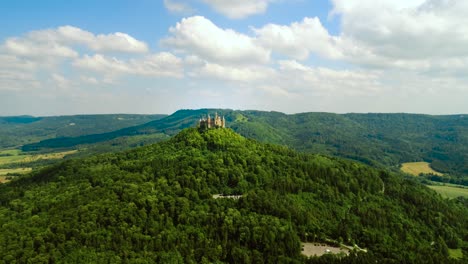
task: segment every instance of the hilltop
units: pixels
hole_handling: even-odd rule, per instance
[[[120,262],[135,263],[312,263],[318,262],[361,263],[389,262],[393,263],[426,261],[436,263],[456,262],[447,255],[449,248],[466,248],[468,232],[468,216],[467,201],[463,199],[444,200],[433,191],[420,184],[389,172],[351,161],[319,155],[300,153],[286,147],[262,143],[242,136],[229,129],[210,129],[203,131],[193,128],[183,130],[167,141],[122,152],[69,160],[0,186],[0,259],[7,263],[31,261],[35,263],[60,262],[85,263]],[[354,245],[367,249],[367,253],[358,250],[345,258],[331,255],[309,259],[302,255],[300,243],[308,241]],[[239,199],[213,199],[214,194],[241,195]]]

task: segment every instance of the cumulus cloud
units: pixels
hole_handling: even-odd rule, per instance
[[[289,25],[290,26],[284,25],[270,24],[258,29],[253,29],[258,38],[258,40],[261,45],[281,54],[287,55],[293,58],[303,60],[308,58],[310,53],[314,53],[326,57],[336,59],[341,57],[340,50],[336,48],[337,37],[332,37],[322,25],[319,19],[316,17],[314,18],[305,18],[300,22],[295,22]]]
[[[168,11],[175,13],[190,13],[194,12],[194,9],[187,4],[186,3],[172,0],[164,0],[164,5]]]
[[[148,47],[146,43],[142,41],[140,41],[125,33],[118,32],[109,34],[101,34],[95,35],[92,33],[73,26],[64,26],[50,32],[52,35],[57,34],[56,36],[59,42],[63,41],[70,44],[77,43],[83,44],[92,50],[102,52],[114,51],[117,52],[140,53],[144,53],[148,51]]]
[[[422,68],[426,70],[437,68],[437,64],[456,58],[468,57],[468,28],[460,25],[468,24],[468,5],[467,1],[455,0],[446,1],[438,0],[432,0],[392,1],[388,0],[380,1],[361,0],[355,1],[333,0],[335,8],[333,12],[341,15],[342,25],[341,46],[348,59],[354,63],[373,66],[385,66],[412,69]]]
[[[247,64],[261,64],[269,61],[270,51],[256,44],[253,38],[230,29],[224,29],[220,28],[207,19],[201,16],[196,16],[185,18],[174,27],[170,27],[171,36],[161,41],[166,46],[174,49],[179,52],[196,55],[204,59],[214,62],[222,63]]]
[[[56,87],[66,90],[67,89],[72,85],[72,82],[64,76],[60,74],[56,73],[53,73],[51,77],[52,80]]]
[[[7,91],[33,90],[39,87],[44,90],[55,91],[73,88],[78,90],[81,84],[116,84],[117,77],[136,76],[161,77],[180,78],[184,75],[183,61],[179,58],[170,53],[165,52],[149,54],[147,45],[125,33],[96,34],[71,26],[63,26],[57,28],[32,31],[20,36],[7,38],[0,46],[0,90]],[[113,52],[111,56],[92,52]],[[76,67],[75,71],[66,72],[72,66]],[[81,55],[86,52],[90,52],[90,55]]]
[[[66,57],[73,58],[79,56],[78,52],[73,49],[73,46],[82,45],[91,50],[103,52],[116,52],[143,53],[148,51],[147,44],[134,38],[127,34],[118,32],[110,34],[101,34],[97,35],[79,28],[70,26],[63,26],[55,29],[51,29],[32,31],[21,37],[15,37],[7,39],[2,47],[9,53],[21,56],[34,57]]]
[[[152,54],[140,59],[123,60],[113,57],[107,57],[100,54],[96,54],[92,56],[86,55],[74,61],[73,65],[79,68],[88,70],[113,76],[125,74],[145,76],[156,77],[172,77],[179,78],[183,76],[183,61],[179,58],[170,53],[162,52],[163,53]]]
[[[101,85],[118,88],[119,93],[127,88],[126,77],[130,77],[133,88],[143,87],[150,90],[154,87],[168,87],[164,97],[172,96],[181,108],[194,101],[188,90],[215,93],[223,100],[195,101],[199,107],[225,102],[224,107],[267,108],[289,112],[306,111],[402,111],[436,113],[451,113],[466,109],[466,94],[468,87],[468,28],[463,26],[468,24],[468,2],[459,0],[331,0],[334,6],[330,19],[339,19],[341,32],[334,35],[329,32],[317,17],[307,17],[288,24],[269,24],[253,27],[246,33],[218,26],[205,17],[197,16],[185,18],[169,29],[168,37],[160,40],[162,48],[169,52],[150,52],[147,44],[125,33],[96,34],[76,27],[66,26],[35,31],[5,39],[0,45],[0,101],[8,104],[7,93],[12,98],[18,98],[17,93],[27,94],[34,100],[37,95],[50,96],[55,102],[57,93],[71,101],[71,90],[78,94],[86,90],[81,87],[91,87],[88,91],[90,99]],[[264,12],[271,1],[226,1],[202,0],[230,18],[240,18]],[[165,0],[166,7],[173,12],[184,12],[185,0]],[[155,88],[154,98],[160,97],[161,90]],[[223,92],[230,93],[229,99],[222,96]],[[116,90],[104,89],[111,95]],[[105,109],[96,104],[94,109]],[[320,61],[310,59],[321,56]],[[413,102],[417,96],[419,103]]]
[[[293,60],[283,60],[278,62],[280,70],[280,81],[285,87],[289,87],[297,92],[313,92],[317,93],[326,92],[349,94],[355,95],[372,92],[373,93],[381,89],[381,84],[379,83],[380,73],[376,71],[364,70],[336,70],[324,67],[310,67]]]
[[[275,0],[234,0],[236,1],[230,0],[204,0],[202,1],[211,6],[214,10],[230,18],[234,19],[238,19],[247,17],[252,15],[261,14],[266,11],[269,4]]]
[[[77,57],[78,53],[71,48],[61,44],[54,42],[38,42],[30,39],[18,38],[9,38],[4,43],[3,47],[8,53],[17,55],[25,57],[31,57],[35,58],[42,57],[49,57],[70,58]]]
[[[205,77],[212,78],[220,80],[238,82],[245,82],[264,81],[269,78],[275,74],[274,70],[270,68],[261,66],[225,66],[213,63],[206,63],[206,64],[194,70],[191,75],[195,77]]]
[[[270,95],[281,97],[291,97],[295,95],[295,94],[290,93],[290,92],[283,88],[275,85],[261,85],[257,87],[260,90],[265,92]]]
[[[23,72],[12,70],[0,69],[0,91],[16,91],[34,88],[36,88],[39,86],[39,82],[36,79],[34,74],[30,72]]]
[[[27,88],[35,88],[39,85],[35,77],[35,72],[39,65],[36,63],[23,59],[17,57],[12,55],[4,54],[0,54],[0,90],[21,90]]]

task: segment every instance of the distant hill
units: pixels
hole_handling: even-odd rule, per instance
[[[333,155],[352,159],[376,166],[392,166],[396,169],[402,162],[421,161],[428,161],[435,170],[456,175],[468,175],[468,119],[462,115],[439,116],[408,114],[343,114],[321,113],[305,113],[289,115],[277,112],[251,111],[239,111],[219,109],[202,109],[198,110],[180,110],[169,116],[143,124],[107,133],[45,140],[41,142],[25,145],[22,150],[34,150],[48,148],[60,148],[106,141],[124,136],[145,135],[156,133],[162,133],[172,136],[185,128],[195,126],[199,118],[204,115],[218,113],[226,117],[228,127],[244,136],[264,142],[286,145],[301,151]]]
[[[76,137],[86,135],[104,133],[149,122],[163,117],[166,115],[141,115],[119,114],[112,114],[110,115],[84,115],[64,116],[42,117],[20,116],[0,117],[0,148],[16,146],[51,138]]]
[[[35,122],[41,120],[41,118],[40,117],[26,116],[9,116],[7,117],[0,117],[0,124],[26,124]]]
[[[0,262],[65,263],[327,263],[466,263],[468,243],[468,201],[463,199],[445,200],[427,187],[403,177],[356,162],[319,155],[300,153],[282,146],[266,144],[240,136],[230,129],[215,129],[202,131],[189,127],[167,141],[127,151],[69,160],[0,186]],[[357,245],[349,257],[328,255],[320,258],[307,258],[301,254],[301,243],[306,241],[350,246]],[[461,250],[466,258],[458,261],[449,257],[449,248]],[[220,198],[214,194],[242,195],[240,199]],[[180,124],[190,124],[189,117]],[[248,119],[256,115],[244,113]]]

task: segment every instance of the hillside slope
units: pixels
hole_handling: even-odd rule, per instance
[[[320,113],[305,113],[290,115],[277,112],[247,111],[239,111],[216,109],[202,109],[198,110],[180,110],[165,118],[137,126],[108,133],[71,138],[53,139],[25,146],[23,150],[33,150],[45,148],[71,147],[81,144],[94,143],[125,136],[159,133],[174,135],[182,129],[195,125],[200,117],[209,114],[218,113],[225,116],[229,127],[244,136],[265,142],[286,145],[302,151],[332,155],[353,159],[375,166],[391,166],[396,167],[403,162],[420,161],[424,160],[430,162],[432,167],[439,171],[457,175],[468,175],[468,119],[462,115],[444,116],[417,115],[411,114],[342,114]]]
[[[141,115],[119,114],[112,114],[110,115],[83,115],[63,116],[41,117],[22,116],[4,117],[0,117],[0,148],[11,147],[47,139],[52,138],[75,137],[92,134],[96,134],[108,132],[124,128],[143,124],[166,116],[164,115]]]
[[[34,263],[62,262],[85,263],[123,262],[130,263],[327,263],[403,263],[425,261],[435,263],[448,263],[456,260],[448,258],[447,248],[467,247],[468,229],[468,210],[466,199],[444,200],[426,187],[401,177],[354,162],[317,155],[299,153],[284,147],[259,143],[241,136],[228,129],[215,129],[201,132],[192,128],[182,131],[168,141],[120,153],[106,154],[78,160],[71,160],[0,186],[0,260],[9,263],[30,261]],[[300,241],[337,242],[367,248],[368,252],[357,252],[344,259],[329,256],[308,259],[300,254]],[[241,199],[213,199],[213,194],[243,194]]]

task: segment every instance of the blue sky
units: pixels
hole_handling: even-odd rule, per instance
[[[227,28],[232,28],[240,32],[248,32],[250,26],[259,27],[268,23],[288,24],[299,20],[311,14],[320,17],[329,30],[336,33],[339,29],[339,19],[328,19],[328,14],[332,6],[330,2],[325,0],[311,1],[297,0],[287,4],[283,3],[276,3],[269,6],[267,15],[256,15],[241,19],[232,20],[214,11],[200,2],[192,1],[194,12],[182,13],[173,13],[167,10],[162,0],[138,0],[134,1],[126,0],[104,0],[100,1],[90,0],[76,0],[72,1],[50,0],[35,1],[31,0],[15,0],[2,2],[2,20],[13,27],[0,27],[0,37],[4,39],[11,36],[16,36],[32,30],[57,27],[65,25],[72,25],[93,32],[124,32],[138,39],[143,40],[157,48],[157,40],[167,35],[168,29],[185,16],[199,14],[207,16],[218,25]]]
[[[68,1],[50,0],[34,1],[2,1],[0,14],[0,44],[0,115],[48,115],[100,113],[170,113],[178,109],[211,107],[222,108],[272,110],[290,113],[315,111],[336,112],[404,112],[438,114],[468,113],[468,83],[466,75],[468,68],[468,29],[459,27],[467,23],[468,4],[460,0],[447,1],[435,0],[353,0],[238,0],[202,0]]]

